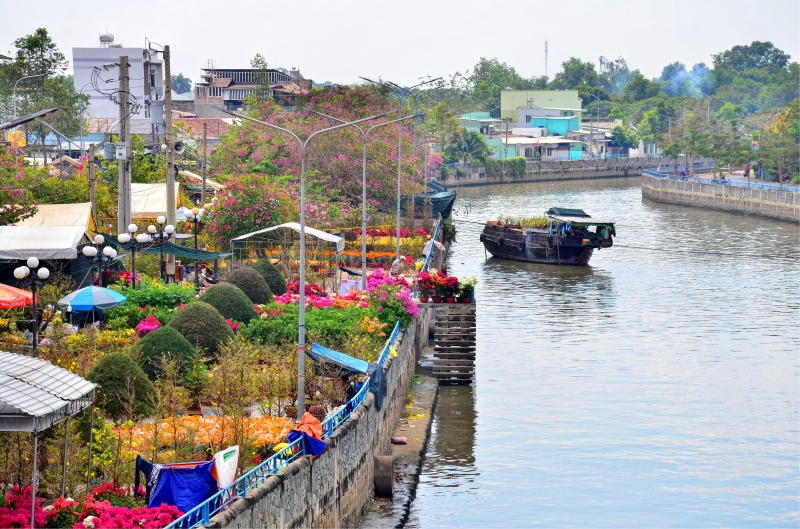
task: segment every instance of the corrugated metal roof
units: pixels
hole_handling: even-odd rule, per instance
[[[93,383],[77,375],[41,359],[0,351],[0,431],[40,431],[87,407],[97,386]]]

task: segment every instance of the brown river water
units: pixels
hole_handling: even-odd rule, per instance
[[[709,527],[797,527],[800,516],[800,403],[799,396],[800,227],[793,223],[643,200],[637,178],[611,180],[498,186],[460,190],[456,206],[457,241],[450,250],[449,273],[460,276],[477,276],[477,373],[473,386],[441,386],[428,449],[407,527]],[[595,253],[588,267],[561,267],[486,258],[479,237],[482,222],[501,214],[537,216],[551,206],[574,207],[617,222],[615,246]]]

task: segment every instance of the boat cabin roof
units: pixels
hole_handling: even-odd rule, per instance
[[[607,225],[611,225],[615,224],[615,221],[607,219],[598,219],[590,217],[577,217],[562,215],[547,215],[550,219],[570,224],[574,226],[584,226]]]

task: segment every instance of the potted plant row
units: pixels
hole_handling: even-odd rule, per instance
[[[417,278],[417,284],[420,302],[425,303],[430,299],[435,303],[442,303],[440,302],[453,303],[460,301],[466,303],[471,303],[473,297],[475,284],[478,282],[474,276],[460,281],[457,277],[445,274],[440,271],[433,270],[430,272],[423,272]]]

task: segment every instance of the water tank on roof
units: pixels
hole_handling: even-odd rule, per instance
[[[107,32],[102,34],[99,37],[101,45],[101,47],[107,47],[114,42],[114,38],[113,34]]]

